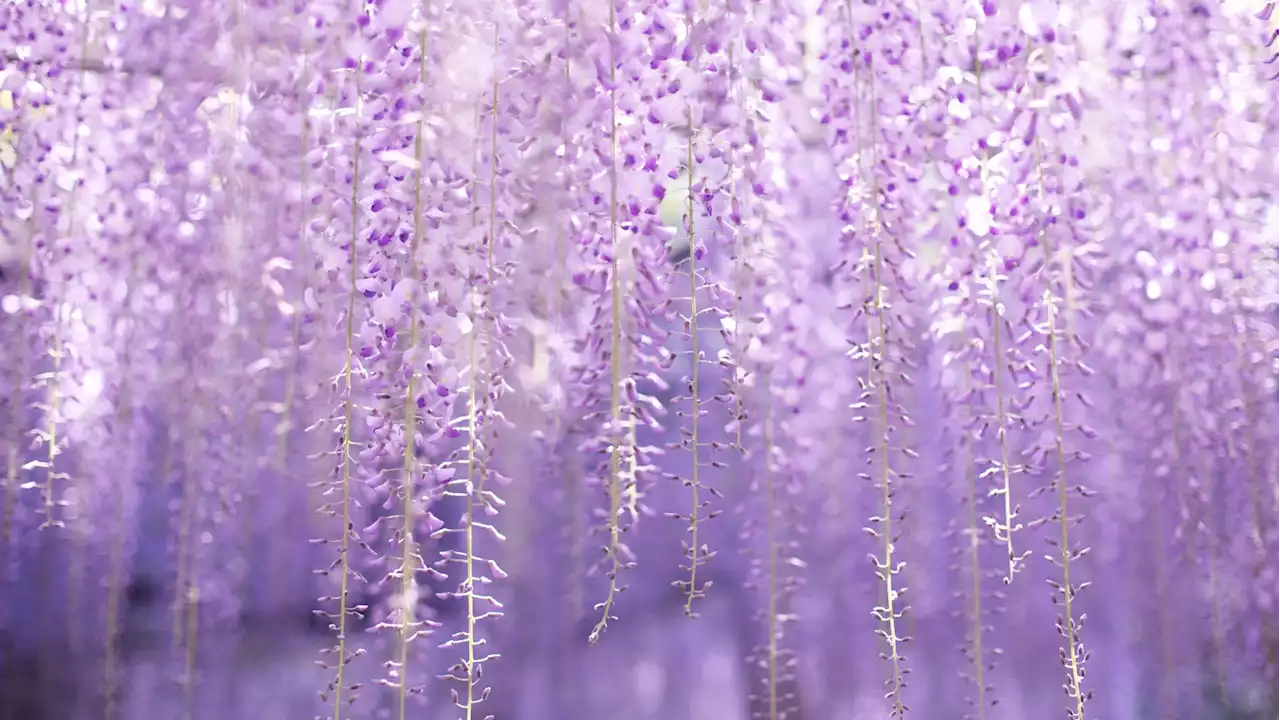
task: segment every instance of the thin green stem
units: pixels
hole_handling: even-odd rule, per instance
[[[478,406],[480,402],[479,387],[480,381],[479,374],[476,370],[479,360],[478,345],[478,327],[473,327],[469,344],[469,364],[471,372],[468,424],[469,431],[468,450],[468,476],[464,530],[465,544],[465,576],[464,585],[467,609],[466,628],[466,656],[464,674],[466,685],[464,712],[466,720],[472,720],[475,703],[475,687],[477,678],[476,657],[477,640],[475,635],[477,620],[475,603],[476,581],[475,563],[476,555],[474,532],[476,505],[475,501],[476,469],[479,463],[477,437],[479,430]]]
[[[986,667],[984,646],[985,632],[983,617],[981,560],[977,484],[972,441],[967,430],[962,433],[963,473],[966,479],[966,500],[971,588],[970,610],[972,623],[970,645],[976,690],[977,720],[985,720],[987,708],[985,671]],[[965,383],[965,394],[969,392],[972,380],[970,365],[966,362],[963,367]],[[972,418],[964,417],[962,428],[967,428]]]
[[[357,253],[359,237],[362,137],[360,126],[363,96],[363,71],[364,59],[362,55],[358,60],[355,72],[355,135],[353,143],[353,174],[351,194],[351,231],[348,254],[349,289],[346,313],[346,357],[343,375],[344,384],[342,454],[342,518],[340,550],[340,569],[341,573],[337,629],[337,666],[334,690],[333,720],[341,720],[342,716],[345,667],[348,661],[346,649],[350,570],[349,548],[352,532],[351,499],[353,438],[352,425],[354,412],[353,379],[356,298],[359,291],[355,286],[358,278]]]
[[[125,581],[125,551],[124,536],[131,530],[127,525],[127,501],[125,492],[115,492],[115,523],[110,545],[104,643],[105,651],[103,667],[103,720],[115,720],[118,706],[119,636],[120,615]],[[131,334],[123,339],[122,374],[117,400],[118,407],[114,423],[115,433],[129,443],[133,421],[131,373],[133,344]],[[125,294],[120,306],[130,309],[136,271],[131,264],[128,274]]]
[[[417,426],[416,396],[417,392],[417,372],[412,371],[407,382],[404,400],[405,448],[403,462],[403,498],[402,553],[400,569],[402,607],[400,611],[397,666],[399,682],[397,688],[397,720],[406,720],[408,690],[408,649],[414,634],[417,566],[414,533],[415,515],[414,511],[415,479],[417,472],[416,442]],[[419,341],[418,286],[419,278],[418,251],[425,232],[422,221],[423,209],[424,116],[420,114],[415,135],[414,212],[413,234],[410,245],[410,276],[413,289],[410,296],[409,335],[409,348],[416,348]],[[419,38],[420,68],[420,84],[425,93],[427,78],[429,33],[426,22],[429,2],[424,0],[421,10],[423,23]]]
[[[700,552],[699,538],[701,507],[700,493],[699,424],[701,409],[699,390],[699,377],[701,363],[699,341],[697,250],[694,223],[696,173],[695,142],[697,129],[693,119],[693,109],[691,103],[687,108],[687,135],[686,154],[687,176],[686,221],[688,225],[689,256],[688,281],[690,312],[689,320],[691,349],[690,396],[691,403],[690,426],[691,475],[688,482],[691,496],[689,523],[690,542],[688,552],[689,563],[684,612],[687,617],[696,617],[693,607],[695,600],[703,595],[697,581],[698,569],[703,561]],[[691,34],[696,22],[696,17],[691,2],[687,22]],[[692,63],[692,70],[697,71],[697,55]]]
[[[771,461],[774,445],[774,422],[772,412],[772,390],[766,394],[763,424],[764,469],[766,497],[767,587],[766,630],[767,634],[766,649],[766,677],[769,714],[767,720],[780,720],[779,705],[780,696],[779,688],[781,665],[781,651],[779,646],[780,624],[779,615],[781,595],[779,575],[780,553],[778,534],[778,509],[776,480]]]
[[[882,620],[887,624],[886,639],[891,672],[889,683],[894,717],[903,717],[906,707],[903,698],[905,682],[901,656],[898,646],[901,641],[897,633],[898,610],[897,601],[900,590],[895,589],[893,579],[896,574],[894,551],[893,504],[889,407],[886,366],[888,345],[888,330],[883,240],[884,225],[881,215],[880,188],[877,170],[879,166],[878,127],[879,114],[873,65],[868,65],[872,77],[868,89],[872,124],[871,143],[872,168],[869,174],[872,187],[874,251],[874,292],[872,302],[876,324],[875,337],[871,338],[871,372],[878,396],[879,415],[878,450],[881,457],[880,478],[882,527],[879,532],[881,543],[881,557],[878,562],[884,583],[885,603]]]
[[[610,42],[610,122],[610,182],[609,225],[611,256],[611,306],[610,371],[610,431],[611,439],[608,486],[609,506],[607,556],[610,567],[608,573],[609,585],[605,600],[596,607],[603,613],[591,632],[588,640],[593,644],[598,641],[612,617],[613,606],[620,589],[618,575],[623,569],[621,531],[619,517],[622,501],[622,490],[619,476],[621,444],[619,436],[621,424],[621,402],[619,390],[623,377],[623,369],[621,364],[623,307],[619,242],[617,235],[618,193],[617,153],[618,141],[618,124],[616,94],[616,63],[614,44]],[[616,8],[613,0],[609,0],[609,33],[617,32]]]
[[[1078,643],[1078,629],[1074,617],[1073,604],[1075,593],[1070,574],[1072,554],[1069,542],[1070,517],[1066,479],[1067,454],[1065,450],[1065,425],[1059,364],[1058,333],[1051,278],[1047,287],[1045,304],[1050,375],[1054,412],[1056,471],[1054,481],[1058,494],[1059,548],[1063,582],[1061,590],[1063,601],[1062,630],[1066,643],[1064,650],[1064,661],[1068,674],[1067,692],[1074,707],[1073,716],[1076,720],[1084,720],[1083,660]],[[1042,231],[1039,238],[1045,255],[1045,268],[1052,268],[1054,253],[1052,241],[1048,234]],[[1038,193],[1042,200],[1045,195],[1040,143],[1036,141],[1036,164]]]
[[[1018,557],[1015,553],[1013,541],[1015,513],[1012,498],[1012,486],[1006,408],[1006,391],[1004,386],[1005,362],[1002,339],[1003,311],[998,292],[998,269],[995,264],[995,258],[990,258],[989,263],[992,287],[992,318],[994,359],[992,370],[992,378],[996,393],[997,439],[1001,454],[1000,469],[1002,484],[1000,494],[1003,500],[1004,516],[1003,526],[997,536],[1004,540],[1007,553],[1007,571],[1004,579],[1005,585],[1012,584],[1014,574],[1018,571]]]

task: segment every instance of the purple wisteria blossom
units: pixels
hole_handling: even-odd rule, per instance
[[[1275,2],[1167,0],[721,0],[10,0],[0,13],[0,720],[408,719],[683,720],[945,719],[1196,720],[1275,717],[1280,710],[1280,476],[1280,159]]]

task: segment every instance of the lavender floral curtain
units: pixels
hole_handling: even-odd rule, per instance
[[[1277,21],[1275,3],[1083,0],[686,0],[13,0],[0,6],[0,560],[0,720],[193,720],[209,718],[660,720],[1265,718],[1277,713],[1278,309]]]

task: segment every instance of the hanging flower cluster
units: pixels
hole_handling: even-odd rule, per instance
[[[1197,718],[1274,708],[1277,677],[1277,424],[1280,356],[1275,2],[1255,8],[1187,1],[581,0],[142,0],[131,2],[24,0],[0,7],[0,442],[0,673],[0,714],[0,719],[265,716],[384,717],[576,717],[586,688],[565,674],[550,706],[533,711],[523,668],[625,641],[627,628],[667,602],[702,624],[735,607],[745,712],[770,720],[807,717]],[[311,704],[264,707],[219,689],[244,661],[229,641],[308,619],[325,640]],[[172,707],[133,679],[141,616],[160,618],[152,645]]]

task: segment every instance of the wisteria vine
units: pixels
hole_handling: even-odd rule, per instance
[[[593,654],[640,644],[633,628],[666,607],[734,637],[744,711],[756,717],[1199,718],[1274,712],[1280,660],[1277,605],[1280,234],[1276,4],[1027,0],[724,0],[295,0],[14,1],[0,8],[0,421],[5,460],[0,514],[0,719],[254,716],[271,712],[218,688],[262,623],[324,635],[315,692],[288,711],[333,719],[536,715],[523,673],[562,672],[547,717],[583,717],[595,682],[623,694],[627,676],[678,672],[641,664],[588,681]],[[174,707],[137,678],[146,631]]]

